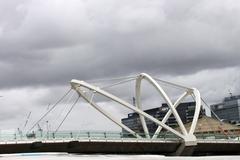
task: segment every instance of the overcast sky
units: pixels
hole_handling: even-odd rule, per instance
[[[90,80],[132,75],[144,72],[163,79],[198,88],[205,99],[209,104],[221,101],[224,96],[228,96],[229,90],[234,94],[240,94],[240,52],[240,0],[201,0],[197,1],[187,0],[94,0],[0,0],[0,95],[4,96],[0,98],[0,129],[7,129],[16,128],[24,124],[27,114],[33,112],[32,121],[45,112],[49,103],[53,104],[69,87],[69,81],[73,79]],[[102,129],[114,128],[112,123],[107,120],[80,100],[80,102],[63,126],[63,129],[89,129],[93,128]],[[121,118],[123,112],[115,109],[110,103],[106,102],[109,107]],[[158,105],[151,96],[147,102],[151,102],[150,106]]]

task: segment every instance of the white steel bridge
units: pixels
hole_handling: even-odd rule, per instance
[[[106,97],[139,114],[142,126],[144,130],[145,137],[155,139],[162,130],[162,128],[174,134],[178,137],[184,140],[185,145],[196,145],[196,138],[194,134],[201,107],[201,99],[199,91],[195,88],[186,87],[184,86],[168,82],[169,85],[176,86],[185,90],[180,97],[174,102],[173,102],[156,80],[146,73],[142,73],[133,78],[136,82],[135,88],[136,106],[133,105],[110,93],[105,91],[98,87],[90,84],[84,81],[74,80],[71,81],[71,85],[74,90],[88,103],[100,112],[109,119],[119,126],[133,135],[139,138],[141,136],[122,123],[112,115],[103,109],[94,102],[93,99],[94,94],[100,94]],[[168,105],[170,109],[165,116],[162,121],[159,120],[148,114],[143,111],[141,101],[141,81],[145,80],[156,89],[161,97],[165,100]],[[196,104],[195,111],[191,127],[189,131],[187,131],[176,109],[178,106],[187,96],[192,96],[195,100]],[[180,128],[181,132],[178,131],[165,124],[171,115],[173,114]],[[145,119],[147,119],[157,124],[159,126],[151,138],[148,130]],[[93,92],[91,97],[85,96],[86,88],[88,92]]]
[[[125,78],[119,78],[120,81],[103,87],[99,87],[84,81],[74,79],[70,81],[71,89],[61,98],[35,123],[33,125],[26,134],[20,133],[9,135],[0,135],[0,153],[33,152],[40,152],[44,151],[55,152],[97,153],[148,153],[172,155],[185,155],[209,153],[218,153],[240,154],[240,141],[238,135],[226,138],[225,136],[216,134],[196,134],[194,133],[200,113],[202,100],[199,92],[196,88],[188,87],[170,82],[164,81],[160,79],[152,77],[144,72],[138,75]],[[120,132],[114,132],[74,131],[65,132],[59,131],[59,129],[80,98],[81,98],[106,117],[120,127],[128,132],[127,136]],[[94,96],[98,94],[105,97],[139,114],[141,123],[144,133],[137,133],[124,124],[113,115],[94,101]],[[51,132],[37,132],[33,134],[33,130],[69,93],[73,89],[78,93],[78,97],[56,130]],[[142,81],[146,81],[150,85],[154,87],[161,97],[170,108],[161,121],[143,111],[141,99],[141,95],[143,91],[142,87]],[[124,100],[105,90],[106,88],[125,83],[131,81],[135,81],[135,92],[136,104],[134,105]],[[182,121],[177,111],[177,107],[188,97],[194,98],[195,104],[195,108],[193,120],[190,129],[187,130]],[[182,93],[173,103],[172,99],[158,82],[164,83],[174,87],[181,88]],[[172,114],[175,118],[179,127],[178,130],[167,125],[166,122]],[[153,122],[158,126],[154,134],[150,133],[145,120],[147,119]],[[224,152],[224,147],[227,152]]]

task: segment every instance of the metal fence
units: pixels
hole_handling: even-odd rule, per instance
[[[115,132],[93,131],[61,131],[54,133],[56,132],[43,132],[39,131],[37,132],[33,132],[25,134],[23,133],[0,133],[0,142],[6,142],[27,141],[39,141],[52,140],[56,141],[57,140],[138,140],[159,141],[177,141],[181,140],[181,139],[173,134],[168,132],[164,132],[158,135],[159,136],[155,139],[150,139],[145,137],[145,135],[140,133],[141,138],[137,138],[130,134],[119,132]],[[239,141],[240,143],[240,136],[238,135],[233,135],[227,136],[223,134],[211,133],[203,133],[201,134],[195,134],[196,138],[200,140],[230,140]],[[151,137],[154,135],[150,135]]]

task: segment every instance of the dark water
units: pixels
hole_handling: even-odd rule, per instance
[[[28,153],[24,154],[10,154],[0,155],[0,160],[240,160],[240,156],[216,156],[196,157],[167,157],[160,155],[79,155],[63,153]]]

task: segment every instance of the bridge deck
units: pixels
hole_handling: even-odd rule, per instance
[[[112,132],[84,132],[84,137],[82,132],[63,132],[57,134],[47,133],[35,134],[35,136],[29,137],[15,134],[1,135],[0,148],[0,153],[10,153],[33,152],[59,152],[82,153],[113,153],[124,154],[128,153],[149,154],[159,154],[170,155],[174,153],[182,143],[181,139],[175,137],[171,134],[160,135],[157,139],[139,138],[127,137],[127,135],[122,135],[122,133]],[[240,142],[239,137],[235,136],[227,138],[219,135],[206,134],[204,135],[198,136],[198,142],[196,147],[195,145],[193,154],[196,155],[215,154],[213,155],[228,154],[240,154]]]

